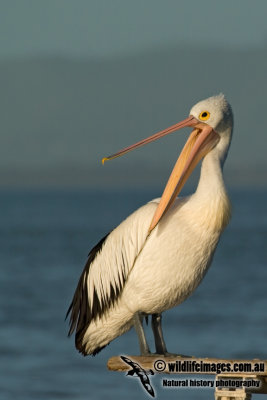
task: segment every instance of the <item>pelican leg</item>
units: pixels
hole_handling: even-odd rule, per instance
[[[162,315],[160,314],[152,314],[152,328],[154,335],[156,351],[157,356],[158,355],[163,355],[167,357],[188,357],[186,358],[192,357],[186,355],[173,353],[169,353],[167,350],[163,335],[161,322],[162,320]]]
[[[163,335],[161,322],[162,318],[161,314],[152,314],[152,328],[154,336],[155,342],[156,353],[159,354],[167,355],[168,354],[166,346]]]
[[[138,313],[135,314],[133,318],[134,324],[135,329],[137,333],[139,342],[140,350],[142,356],[146,356],[151,354],[150,351],[145,335],[142,322],[143,322],[143,318],[142,314],[138,312]]]

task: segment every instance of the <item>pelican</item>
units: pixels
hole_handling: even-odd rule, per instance
[[[233,125],[233,115],[230,105],[222,93],[199,102],[192,107],[187,119],[103,159],[103,161],[115,158],[145,144],[185,127],[193,127],[192,131],[174,167],[161,198],[152,200],[134,212],[106,236],[90,251],[87,262],[79,280],[72,302],[67,313],[70,317],[69,336],[76,330],[75,339],[76,348],[84,355],[95,355],[114,339],[126,332],[134,325],[138,336],[141,356],[151,354],[143,329],[143,319],[152,316],[151,323],[155,341],[156,354],[169,355],[162,332],[161,317],[162,312],[180,304],[192,294],[205,275],[210,265],[221,234],[228,223],[231,215],[231,207],[223,179],[223,167],[231,141]],[[199,182],[195,193],[187,197],[177,197],[197,163],[202,160]]]

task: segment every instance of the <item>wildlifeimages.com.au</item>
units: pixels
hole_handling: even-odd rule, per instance
[[[265,364],[261,362],[234,362],[236,363],[224,362],[220,363],[216,362],[206,362],[193,360],[189,360],[183,361],[177,360],[174,362],[166,362],[160,359],[154,362],[154,367],[155,371],[159,372],[180,373],[215,373],[217,374],[234,372],[237,373],[261,373],[265,372]]]

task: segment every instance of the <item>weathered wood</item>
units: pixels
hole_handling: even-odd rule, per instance
[[[215,390],[215,400],[251,400],[252,396],[251,393],[249,393],[242,389],[236,389],[235,391],[223,390]]]

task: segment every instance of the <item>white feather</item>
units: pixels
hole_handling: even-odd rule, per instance
[[[101,250],[91,264],[87,280],[90,307],[93,308],[94,304],[94,289],[96,292],[101,303],[110,297],[111,286],[116,287],[120,287],[122,282],[127,279],[130,271],[133,267],[136,259],[145,243],[147,237],[148,231],[152,216],[158,204],[154,201],[147,204],[136,211],[126,219],[114,230],[108,236]]]

